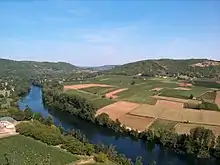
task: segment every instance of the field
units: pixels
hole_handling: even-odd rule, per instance
[[[206,110],[186,109],[189,108],[195,108],[202,103],[201,99],[209,103],[217,103],[220,107],[220,92],[217,92],[212,88],[213,82],[206,84],[210,82],[197,81],[188,84],[173,78],[146,78],[135,76],[109,76],[99,76],[98,77],[83,81],[74,82],[71,84],[76,84],[70,87],[70,82],[67,83],[69,87],[65,87],[68,93],[74,92],[89,99],[100,108],[97,112],[97,115],[104,113],[108,114],[111,119],[114,120],[119,119],[121,123],[125,125],[129,128],[136,129],[140,131],[150,128],[154,128],[165,127],[169,129],[173,129],[177,123],[184,123],[206,125],[220,126],[220,113],[211,111],[212,109]],[[220,84],[215,83],[215,88]],[[192,107],[188,107],[185,105],[192,105]],[[207,108],[203,106],[204,109],[208,109]]]
[[[162,128],[170,130],[174,129],[175,125],[176,127],[177,122],[168,120],[159,119],[155,120],[155,122],[150,126],[151,130],[153,127],[153,129],[157,129]]]
[[[220,126],[220,122],[219,117],[220,119],[220,113],[215,111],[203,110],[186,109],[182,108],[176,108],[161,106],[155,106],[144,104],[141,105],[135,109],[129,112],[129,114],[141,116],[156,118],[173,121],[180,122],[187,122],[197,124],[203,124]]]
[[[12,160],[11,165],[24,165],[24,164],[28,165],[32,165],[37,163],[38,162],[43,163],[43,161],[48,155],[51,160],[51,164],[56,165],[64,165],[68,163],[73,162],[77,160],[77,158],[71,154],[60,149],[55,147],[49,146],[33,139],[19,135],[15,135],[17,136],[13,136],[5,138],[0,139],[1,143],[0,144],[0,164],[6,163],[5,162],[4,155],[5,153],[9,154],[9,160]],[[14,160],[16,160],[16,162],[13,161]]]
[[[207,92],[206,92],[200,96],[203,100],[209,102],[214,103],[217,95],[217,92],[213,91],[209,91]]]
[[[188,133],[186,134],[190,133],[190,129],[197,127],[203,127],[207,129],[211,129],[216,136],[220,135],[220,127],[218,126],[203,125],[199,124],[201,125],[195,124],[179,123],[178,123],[175,128],[175,131],[180,134]]]
[[[104,95],[105,94],[113,91],[117,89],[116,87],[90,87],[82,89],[81,90],[91,93],[100,95]]]
[[[154,118],[144,117],[137,116],[126,114],[123,116],[119,117],[119,121],[125,125],[126,125],[126,127],[134,129],[134,130],[143,131],[146,129],[148,129],[149,126],[153,123],[155,119]]]
[[[115,100],[104,98],[103,97],[96,94],[91,93],[80,90],[68,90],[64,92],[68,93],[70,95],[76,95],[80,96],[89,100],[93,103],[96,108],[98,108],[98,109],[113,103],[115,102]]]
[[[96,115],[98,115],[102,113],[104,113],[108,114],[111,119],[114,120],[118,119],[120,117],[125,115],[126,114],[139,106],[139,104],[135,103],[128,102],[122,101],[120,101],[109,105],[102,108],[97,111]]]

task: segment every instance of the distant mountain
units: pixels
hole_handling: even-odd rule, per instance
[[[160,59],[156,60],[146,60],[134,62],[118,66],[110,70],[108,70],[108,73],[114,74],[131,75],[135,75],[140,74],[149,76],[162,75],[172,76],[185,75],[185,76],[203,78],[203,77],[208,78],[220,78],[220,61],[217,61],[205,59],[183,59],[179,60],[167,59]]]
[[[68,63],[62,62],[46,62],[26,61],[17,61],[5,59],[0,59],[0,76],[8,77],[11,76],[20,76],[20,75],[28,77],[28,76],[32,77],[40,75],[44,75],[61,74],[73,72],[80,70],[81,69],[77,67]]]
[[[81,68],[94,71],[103,71],[112,69],[116,67],[117,66],[119,65],[103,65],[103,66],[89,67],[81,67]]]

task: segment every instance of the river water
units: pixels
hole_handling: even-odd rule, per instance
[[[124,154],[129,158],[130,158],[134,161],[137,156],[142,156],[144,165],[149,163],[155,160],[157,163],[157,165],[220,165],[220,161],[214,160],[200,159],[190,156],[181,155],[176,153],[171,150],[161,148],[157,145],[147,143],[140,140],[135,140],[128,137],[123,137],[109,130],[104,129],[85,121],[81,120],[76,117],[67,114],[61,113],[56,113],[52,111],[48,111],[44,106],[42,100],[42,90],[38,87],[32,86],[30,91],[28,95],[23,98],[19,103],[19,108],[22,109],[27,105],[31,108],[33,112],[39,112],[45,117],[49,115],[53,118],[55,124],[58,125],[60,122],[65,129],[78,129],[87,136],[90,142],[96,144],[101,142],[106,145],[110,145],[111,144],[115,146],[118,152]]]

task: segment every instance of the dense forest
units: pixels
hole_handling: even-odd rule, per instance
[[[108,71],[106,71],[106,73],[111,74],[132,75],[143,74],[141,75],[148,76],[154,76],[158,75],[165,76],[187,76],[193,78],[193,77],[202,78],[219,78],[220,72],[220,63],[219,61],[215,61],[204,59],[190,59],[182,60],[164,59],[161,59],[157,60],[146,60],[134,62],[118,66]]]

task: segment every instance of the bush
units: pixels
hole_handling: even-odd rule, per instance
[[[96,162],[105,163],[106,162],[108,158],[107,155],[101,152],[97,154],[97,156],[96,154],[94,158]]]
[[[37,121],[33,121],[35,122],[24,122],[17,125],[16,126],[16,131],[23,135],[32,137],[33,138],[37,140],[39,140],[49,145],[57,145],[62,143],[63,141],[62,135],[61,134],[58,128],[54,127],[51,127],[44,125]]]

